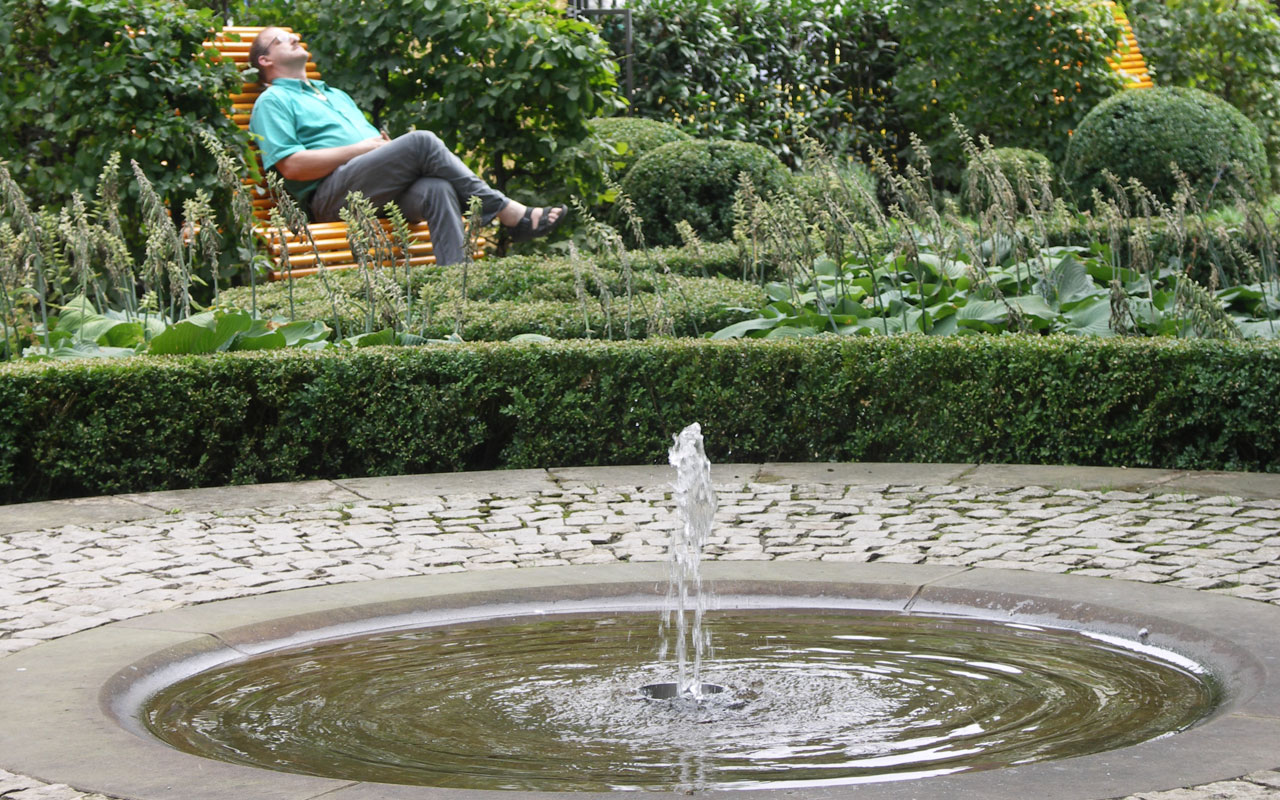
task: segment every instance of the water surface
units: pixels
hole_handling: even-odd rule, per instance
[[[1062,631],[965,619],[826,611],[708,612],[715,645],[703,662],[701,680],[729,688],[698,703],[646,700],[638,690],[643,685],[675,679],[673,663],[655,663],[659,635],[651,613],[529,618],[380,634],[307,646],[230,663],[175,684],[153,697],[143,713],[149,729],[175,747],[208,757],[293,772],[346,779],[463,788],[557,791],[723,789],[828,785],[925,777],[1082,755],[1137,743],[1191,726],[1215,705],[1216,689],[1191,665],[1141,656],[1124,646]]]

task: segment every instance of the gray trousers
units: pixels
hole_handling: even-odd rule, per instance
[[[379,211],[389,202],[395,202],[409,222],[427,221],[430,230],[434,253],[439,265],[463,262],[465,235],[462,214],[472,196],[481,198],[483,223],[488,225],[509,200],[478,177],[431,132],[414,130],[374,150],[354,158],[323,179],[316,189],[310,202],[312,217],[319,222],[337,222],[348,192],[361,191]]]

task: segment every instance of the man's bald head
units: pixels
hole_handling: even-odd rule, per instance
[[[249,52],[249,64],[257,70],[260,82],[269,83],[280,77],[305,79],[305,69],[310,56],[297,35],[279,27],[267,27],[254,39]]]
[[[261,71],[261,67],[260,58],[269,48],[277,36],[283,32],[280,28],[272,27],[268,27],[262,30],[251,44],[248,56],[248,63],[255,69]]]

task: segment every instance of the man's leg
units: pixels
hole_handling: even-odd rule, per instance
[[[490,187],[478,177],[431,132],[415,131],[402,136],[341,166],[321,182],[310,202],[311,211],[317,221],[335,221],[348,193],[359,190],[378,208],[400,197],[421,178],[438,178],[446,182],[455,193],[455,208],[465,207],[471,196],[479,196],[482,202],[483,223],[488,224],[509,201],[504,195]],[[434,241],[436,229],[432,226]]]
[[[461,263],[465,260],[465,234],[459,200],[451,184],[442,178],[420,178],[395,200],[401,211],[409,221],[425,220],[429,226],[434,254],[438,265]]]

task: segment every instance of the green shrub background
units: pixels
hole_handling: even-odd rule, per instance
[[[1185,174],[1202,204],[1212,196],[1220,203],[1230,200],[1229,189],[1251,196],[1268,185],[1268,168],[1259,130],[1243,114],[1219,98],[1201,90],[1181,87],[1158,87],[1150,90],[1121,92],[1097,105],[1080,123],[1069,144],[1063,167],[1063,178],[1074,190],[1077,203],[1086,203],[1093,189],[1108,193],[1102,170],[1113,172],[1125,186],[1134,177],[1166,203],[1178,188],[1169,164],[1174,161]]]
[[[790,176],[784,165],[771,153],[759,145],[725,140],[692,140],[665,144],[640,158],[623,179],[621,187],[634,203],[636,212],[643,221],[644,234],[649,245],[672,245],[681,243],[675,225],[684,219],[701,237],[712,242],[727,240],[732,233],[734,196],[739,187],[739,175],[743,173],[750,177],[758,192],[766,195],[784,188]]]
[[[888,461],[1068,464],[1280,471],[1280,350],[1268,345],[1177,340],[906,336],[893,338],[467,345],[315,353],[283,351],[90,363],[14,364],[0,367],[0,498],[6,501],[236,483],[496,468],[662,463],[674,432],[693,421],[702,422],[709,457],[716,462],[805,461]]]

